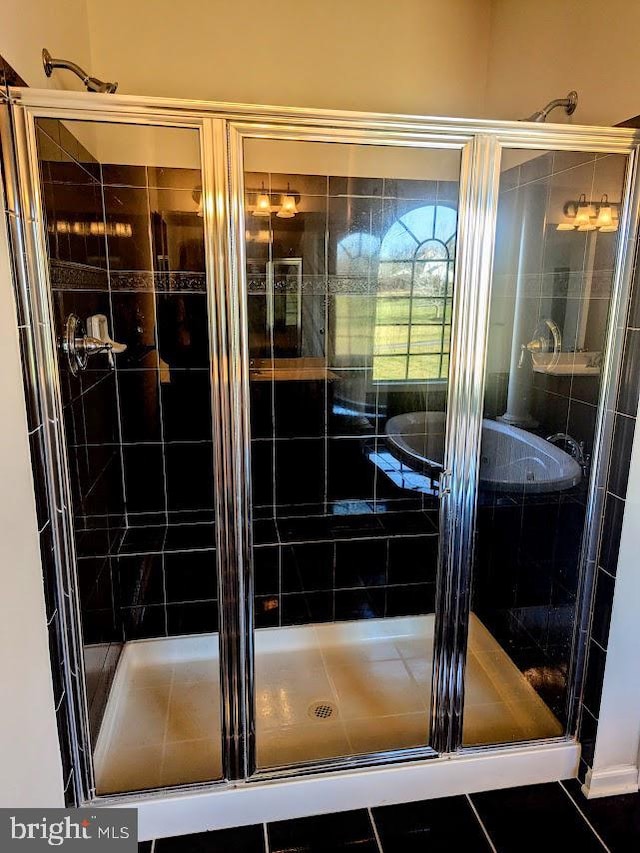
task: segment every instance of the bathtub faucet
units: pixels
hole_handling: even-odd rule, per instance
[[[590,456],[585,453],[585,446],[583,441],[579,442],[568,434],[559,432],[548,436],[546,440],[555,445],[560,444],[568,445],[570,449],[570,454],[578,463],[581,467],[585,477],[588,472],[590,461]]]

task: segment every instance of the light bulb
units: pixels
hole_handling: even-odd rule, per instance
[[[294,195],[287,194],[282,196],[281,206],[276,215],[280,218],[293,218],[298,213]]]

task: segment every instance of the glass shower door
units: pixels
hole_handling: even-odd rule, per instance
[[[571,677],[575,667],[575,634],[580,612],[579,595],[585,572],[583,539],[594,508],[591,504],[591,460],[597,441],[598,407],[603,390],[602,373],[613,288],[628,156],[568,151],[532,151],[504,150],[500,178],[494,269],[490,310],[471,611],[466,665],[463,743],[469,745],[539,739],[565,734],[569,718]]]
[[[429,738],[436,576],[438,562],[440,478],[443,469],[461,151],[293,141],[244,139],[244,214],[249,364],[255,628],[255,721],[258,769],[428,745]]]
[[[36,137],[50,292],[42,295],[42,304],[50,303],[58,346],[56,372],[51,381],[59,384],[73,544],[74,571],[84,667],[84,685],[96,790],[99,795],[220,779],[223,775],[215,522],[216,498],[212,417],[210,324],[199,129],[37,118]]]

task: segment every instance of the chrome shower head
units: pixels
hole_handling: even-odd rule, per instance
[[[80,78],[87,89],[86,91],[112,94],[116,92],[119,83],[106,82],[94,77],[88,75],[82,68],[72,61],[52,58],[47,49],[43,49],[42,54],[42,58],[44,70],[47,77],[51,77],[52,73],[55,68],[63,68],[71,71]]]
[[[535,112],[530,116],[520,120],[540,123],[545,122],[549,113],[554,109],[563,107],[567,115],[571,115],[576,111],[578,100],[578,96],[576,91],[572,90],[568,94],[566,98],[552,100],[542,109]]]

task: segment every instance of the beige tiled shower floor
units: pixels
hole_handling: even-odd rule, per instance
[[[265,767],[315,759],[427,744],[431,683],[433,615],[261,630],[256,632],[256,722],[258,766]],[[118,667],[95,752],[97,790],[103,793],[209,780],[221,777],[220,726],[217,638],[211,634],[127,643]],[[467,744],[499,742],[560,735],[560,724],[482,624],[473,615],[470,630],[470,653],[467,665],[464,740]]]

